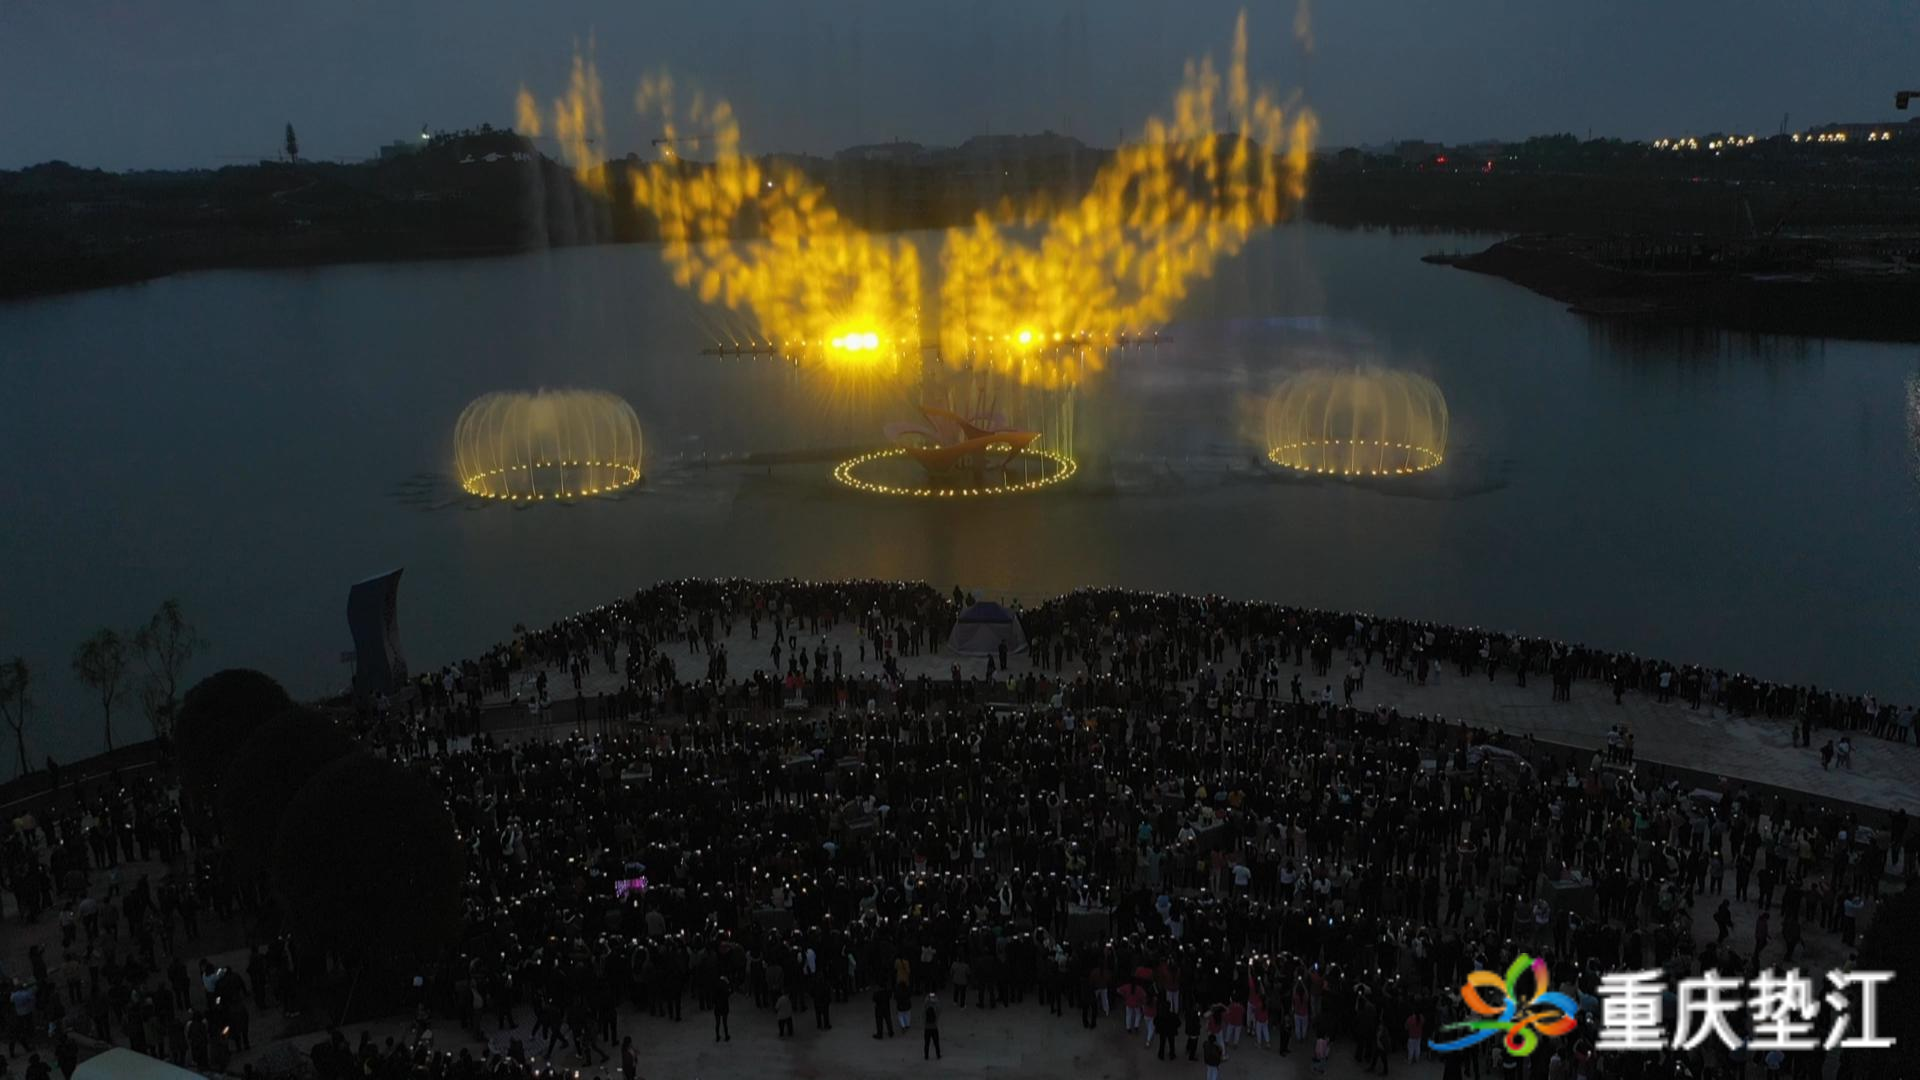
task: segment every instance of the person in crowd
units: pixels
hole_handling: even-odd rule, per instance
[[[723,977],[716,981],[713,988],[710,1002],[713,1012],[715,1028],[715,1042],[731,1041],[729,1018],[731,1005],[730,1001],[732,990],[728,980]]]
[[[774,1010],[778,1038],[791,1037],[794,1033],[794,1005],[789,993],[783,990],[775,1001]],[[883,1011],[880,1015],[884,1021],[885,1014]],[[880,1034],[876,1033],[875,1038],[881,1038]],[[887,1034],[891,1034],[890,1029]]]
[[[872,998],[874,1009],[875,1031],[872,1037],[877,1040],[894,1035],[892,1003],[892,989],[886,986],[880,986],[873,989]]]
[[[923,1014],[923,1061],[930,1051],[935,1060],[942,1057],[939,1023],[939,1007],[937,994],[929,993],[926,998]]]

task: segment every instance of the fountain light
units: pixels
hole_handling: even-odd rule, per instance
[[[1276,389],[1269,402],[1266,417],[1267,457],[1273,464],[1304,473],[1346,477],[1404,476],[1429,470],[1441,465],[1446,452],[1449,418],[1444,395],[1430,379],[1410,372],[1374,369],[1343,370],[1313,369],[1292,375]]]
[[[457,472],[463,490],[475,496],[512,502],[562,501],[611,493],[635,485],[642,477],[642,435],[637,415],[628,403],[616,395],[599,390],[563,389],[486,394],[470,403],[457,420],[454,439]]]
[[[960,368],[1001,372],[1023,385],[1062,389],[1101,369],[1112,347],[1166,322],[1194,284],[1302,199],[1317,123],[1311,111],[1284,105],[1276,93],[1250,85],[1245,14],[1241,15],[1226,66],[1207,59],[1191,64],[1166,116],[1149,118],[1133,142],[1117,150],[1078,200],[1036,198],[947,230],[939,254],[941,317],[933,335],[942,361]],[[643,80],[635,101],[670,141],[682,130],[700,131],[711,162],[657,161],[627,169],[619,190],[660,223],[660,250],[676,284],[711,302],[749,315],[774,339],[834,343],[804,356],[828,372],[866,380],[899,374],[922,355],[919,254],[913,242],[860,230],[836,211],[823,188],[796,169],[744,155],[739,120],[726,102],[696,98],[692,110],[676,110],[673,80],[664,75]],[[583,188],[611,198],[601,81],[590,57],[576,57],[568,93],[552,102],[551,131]],[[529,90],[519,92],[520,127],[539,136],[549,125]],[[1048,329],[1078,327],[1078,349],[1040,350]],[[1010,347],[978,351],[981,339]]]
[[[1054,451],[1029,447],[1021,452],[1022,457],[1041,459],[1049,464],[1044,476],[1005,484],[979,484],[967,487],[915,486],[892,484],[866,479],[861,475],[877,462],[908,455],[905,447],[892,447],[862,454],[842,462],[833,471],[833,478],[846,487],[869,494],[929,498],[962,498],[1009,495],[1028,493],[1064,482],[1077,473],[1077,463],[1067,455]]]

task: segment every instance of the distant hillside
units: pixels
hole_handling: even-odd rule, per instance
[[[484,129],[433,138],[418,150],[362,164],[264,162],[211,170],[115,174],[51,162],[0,176],[0,297],[86,288],[205,268],[456,257],[605,242],[642,242],[656,238],[656,224],[624,195],[638,159],[631,155],[608,164],[608,199],[586,195],[569,171],[514,133]],[[1840,147],[1771,138],[1733,153],[1665,151],[1647,144],[1560,136],[1460,147],[1405,142],[1386,154],[1343,149],[1315,159],[1304,217],[1341,226],[1602,234],[1683,234],[1743,238],[1795,232],[1920,231],[1920,131],[1902,131],[1900,140]],[[1038,135],[978,137],[951,149],[890,142],[847,148],[832,159],[781,155],[769,161],[800,170],[822,186],[847,220],[876,231],[958,225],[1006,199],[1068,201],[1083,193],[1112,153],[1051,132]]]
[[[442,139],[416,153],[364,165],[268,162],[203,171],[112,174],[53,162],[0,176],[0,297],[139,280],[172,272],[213,267],[295,265],[353,260],[412,259],[498,252],[607,239],[603,210],[584,199],[565,170],[538,154],[526,141],[503,132]]]

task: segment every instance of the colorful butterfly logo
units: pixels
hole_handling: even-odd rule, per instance
[[[1547,990],[1550,984],[1546,962],[1522,953],[1510,966],[1503,981],[1491,971],[1473,971],[1461,989],[1462,1000],[1473,1012],[1492,1019],[1465,1021],[1447,1025],[1442,1030],[1468,1033],[1447,1042],[1429,1042],[1430,1048],[1439,1053],[1473,1047],[1504,1031],[1504,1048],[1515,1057],[1526,1057],[1536,1049],[1540,1036],[1560,1036],[1575,1030],[1578,1005],[1561,992]],[[1533,997],[1523,1002],[1518,992],[1519,978],[1530,969],[1533,977]],[[1489,1003],[1482,995],[1486,989],[1501,991],[1499,1004]]]

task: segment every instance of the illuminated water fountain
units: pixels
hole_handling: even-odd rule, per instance
[[[1300,472],[1345,476],[1394,476],[1425,472],[1443,463],[1447,447],[1448,409],[1442,392],[1429,378],[1409,372],[1377,369],[1310,369],[1290,376],[1272,395],[1266,411],[1266,438],[1270,462]]]
[[[1310,110],[1285,106],[1277,94],[1250,81],[1247,20],[1242,13],[1224,70],[1207,57],[1190,64],[1165,116],[1152,118],[1104,163],[1081,194],[1057,199],[1037,194],[978,211],[966,225],[945,229],[938,252],[938,317],[923,326],[921,257],[911,240],[864,231],[838,212],[823,186],[789,164],[744,153],[740,120],[725,101],[695,95],[691,109],[677,108],[677,87],[667,74],[642,79],[635,105],[659,127],[660,160],[627,164],[606,160],[602,85],[592,60],[576,56],[570,90],[546,112],[524,87],[518,98],[518,129],[536,137],[550,131],[582,187],[605,198],[624,197],[659,223],[660,252],[676,283],[705,302],[751,318],[751,338],[710,349],[715,355],[782,355],[836,377],[866,381],[912,373],[928,344],[948,367],[991,370],[1026,385],[1063,389],[1102,369],[1109,354],[1166,323],[1194,285],[1242,249],[1252,235],[1281,221],[1303,198],[1317,123]],[[683,141],[711,160],[692,161],[673,150]]]
[[[635,485],[642,476],[642,439],[640,423],[631,405],[615,394],[597,390],[565,389],[485,394],[468,405],[455,426],[455,456],[462,489],[475,496],[518,502],[562,500],[607,494]]]
[[[644,77],[633,100],[660,132],[658,161],[608,161],[602,83],[591,57],[576,57],[568,90],[545,111],[525,87],[517,97],[518,130],[539,138],[550,132],[580,186],[602,198],[625,198],[659,225],[659,251],[676,285],[750,324],[745,336],[702,350],[713,356],[778,356],[823,385],[830,400],[867,402],[902,395],[917,406],[945,401],[946,419],[927,410],[887,448],[840,463],[833,476],[863,491],[940,496],[1006,493],[1059,483],[1075,471],[1071,434],[1073,394],[1119,350],[1154,341],[1196,284],[1300,205],[1318,125],[1314,115],[1251,81],[1247,20],[1243,11],[1224,67],[1207,57],[1189,63],[1166,114],[1148,119],[1076,193],[1033,192],[983,208],[939,237],[937,273],[925,274],[913,240],[863,230],[837,210],[825,186],[787,162],[745,153],[739,118],[725,101],[696,93],[687,109],[670,75]],[[929,368],[971,383],[960,395],[936,389]],[[982,379],[998,409],[975,410]],[[1050,395],[1046,401],[1015,400],[1010,387]],[[691,160],[674,148],[684,143],[706,160]]]

